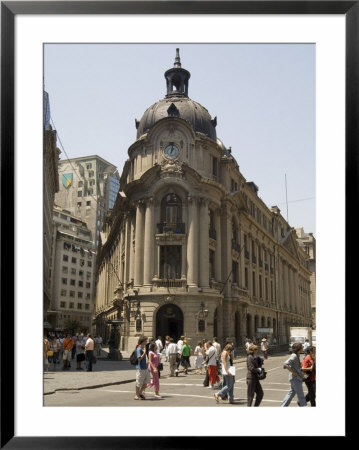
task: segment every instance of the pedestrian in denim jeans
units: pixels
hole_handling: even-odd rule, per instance
[[[292,353],[290,357],[285,362],[283,367],[290,371],[289,379],[291,387],[289,391],[283,400],[280,406],[283,407],[287,407],[296,394],[298,398],[298,405],[302,407],[307,405],[307,403],[304,395],[302,382],[303,380],[303,374],[301,368],[301,364],[299,354],[303,351],[303,347],[301,343],[296,342],[292,346]]]
[[[223,400],[228,395],[228,403],[233,404],[234,402],[234,397],[233,393],[234,387],[234,375],[230,371],[230,365],[231,353],[233,350],[232,344],[227,344],[224,349],[221,356],[222,362],[222,367],[224,382],[224,386],[219,392],[214,394],[217,403],[219,402],[219,398]]]

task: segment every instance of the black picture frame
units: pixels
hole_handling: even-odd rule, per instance
[[[225,14],[334,14],[345,15],[346,27],[346,169],[345,178],[346,202],[346,236],[354,236],[355,220],[350,220],[350,211],[354,204],[354,210],[358,200],[358,153],[359,129],[358,125],[359,93],[359,1],[326,0],[320,1],[243,1],[239,0],[227,1],[133,1],[1,1],[1,195],[1,212],[1,338],[0,342],[1,372],[1,448],[12,449],[65,449],[85,448],[89,449],[136,448],[196,448],[217,445],[213,437],[137,437],[62,437],[18,437],[14,435],[15,426],[14,355],[12,351],[15,333],[14,324],[14,204],[14,62],[14,26],[15,16],[19,14],[210,14],[218,15]],[[350,276],[350,257],[356,249],[352,241],[349,247],[346,239],[346,292],[354,291],[354,277]]]

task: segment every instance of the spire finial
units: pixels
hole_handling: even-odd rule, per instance
[[[174,65],[174,67],[181,68],[181,65],[179,53],[179,48],[176,48],[176,55]]]

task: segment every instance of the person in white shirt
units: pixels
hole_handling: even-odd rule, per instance
[[[157,353],[160,354],[161,354],[163,347],[162,340],[161,336],[158,336],[157,340],[155,342],[157,346]]]
[[[221,354],[221,346],[217,341],[217,337],[213,337],[213,345],[216,349],[218,357],[218,359]]]
[[[305,355],[307,354],[307,350],[309,346],[310,348],[310,343],[308,339],[305,339],[305,341],[303,345],[303,350]]]
[[[175,371],[177,359],[178,351],[178,347],[176,343],[174,343],[173,338],[170,338],[170,342],[168,346],[168,356],[170,367],[170,375],[171,377],[175,376]]]
[[[184,338],[185,340],[185,336],[181,336],[177,343],[178,350],[177,365],[176,371],[177,375],[179,371],[178,369],[181,362],[181,354],[183,343]]]
[[[217,384],[218,384],[220,380],[218,374],[217,361],[218,357],[216,349],[213,345],[212,342],[208,341],[207,346],[206,355],[208,359],[207,363],[207,367],[209,380],[209,384],[208,388],[215,388]]]
[[[221,366],[221,357],[220,359],[221,351],[221,346],[217,341],[217,337],[213,337],[213,338],[212,342],[214,347],[216,348],[217,354],[217,369],[219,374],[220,374]]]

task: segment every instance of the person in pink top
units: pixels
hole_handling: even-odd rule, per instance
[[[155,391],[155,397],[158,398],[162,398],[159,394],[159,387],[160,389],[159,380],[158,366],[160,362],[160,356],[157,352],[157,347],[156,343],[151,343],[148,356],[149,360],[148,365],[148,369],[151,373],[152,379],[151,383],[147,384],[147,388],[149,388],[154,387]]]

